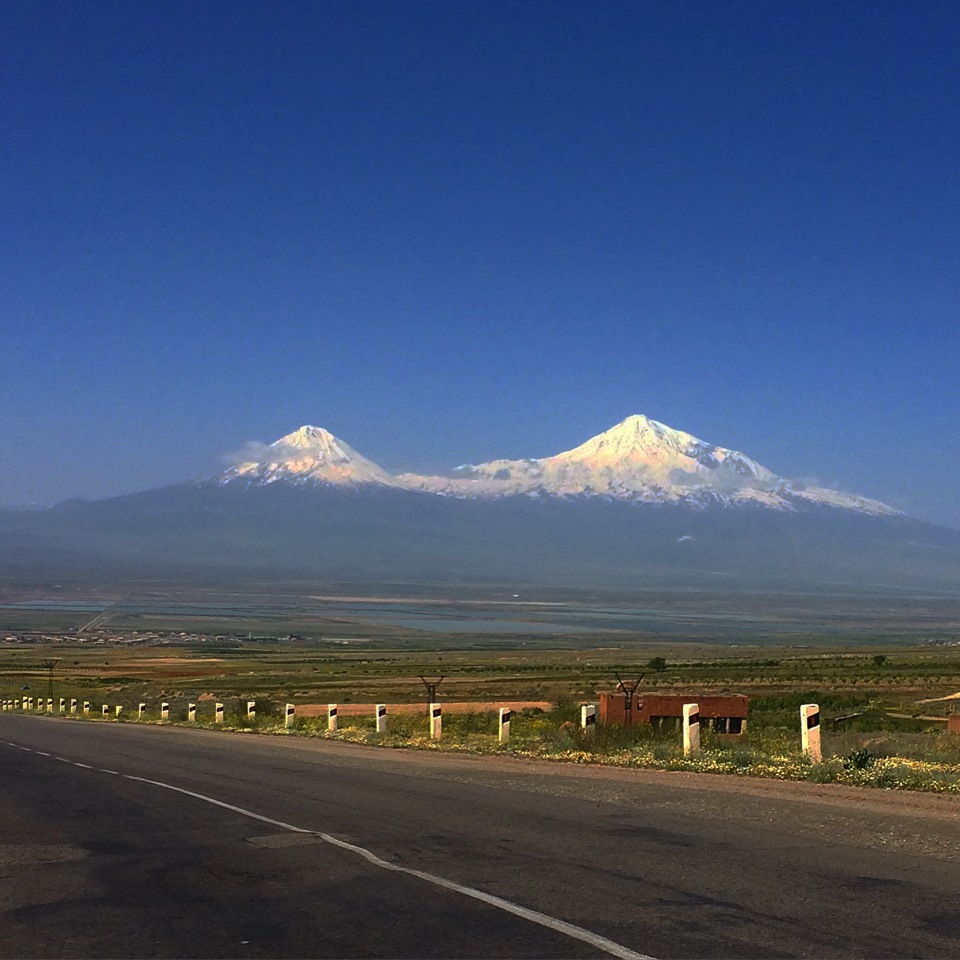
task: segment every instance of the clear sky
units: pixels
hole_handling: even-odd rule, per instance
[[[0,504],[46,503],[73,496],[100,497],[210,474],[247,441],[270,441],[307,422],[326,427],[385,468],[427,471],[490,458],[552,455],[637,412],[746,453],[785,477],[808,477],[887,501],[924,518],[960,526],[960,5],[956,2],[604,2],[551,1],[77,2],[4,0],[0,16]]]

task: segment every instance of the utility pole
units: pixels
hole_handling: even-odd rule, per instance
[[[427,695],[427,709],[430,710],[430,705],[437,702],[437,697],[436,690],[439,685],[446,677],[442,676],[435,680],[431,680],[425,677],[419,676],[425,687]]]
[[[53,672],[56,666],[60,662],[60,658],[51,658],[43,661],[43,665],[48,671],[48,682],[47,697],[52,699],[53,687]]]

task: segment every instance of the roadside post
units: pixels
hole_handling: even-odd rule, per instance
[[[246,719],[251,720],[255,719],[256,713],[256,701],[247,701],[246,708]]]
[[[89,715],[90,711],[90,701],[83,701],[83,715]]]
[[[58,713],[63,714],[66,710],[66,699],[62,697],[59,700],[59,708]]]
[[[222,725],[224,718],[224,704],[221,702],[215,702],[215,722]]]
[[[161,705],[160,715],[161,721],[167,721],[169,718],[169,702],[162,702]]]
[[[109,713],[109,708],[108,704],[102,704],[102,709],[101,714],[103,718],[107,717]]]
[[[430,703],[430,735],[431,739],[441,739],[442,733],[442,707],[440,703]]]
[[[138,705],[138,720],[142,720],[144,716],[146,707],[146,703],[140,702]]]
[[[585,733],[591,735],[595,734],[596,730],[596,713],[597,709],[595,705],[591,704],[581,705],[581,726]]]
[[[284,724],[286,730],[293,726],[295,717],[295,704],[287,703],[285,707],[285,720]]]
[[[510,738],[510,731],[512,712],[510,708],[499,708],[499,735],[498,739],[500,744],[506,744]]]
[[[336,732],[338,729],[338,705],[334,703],[329,703],[327,711],[328,727],[328,732]]]
[[[387,729],[387,706],[384,704],[377,704],[375,713],[376,727],[376,733],[385,733]]]
[[[115,710],[115,717],[119,719],[119,718],[122,713],[123,709],[122,705],[116,705]]]
[[[195,703],[190,702],[188,705],[187,721],[192,722],[196,722],[196,712],[197,708]]]
[[[76,714],[77,710],[77,698],[71,698],[70,703],[70,714]]]
[[[14,704],[14,709],[17,710],[21,709],[21,702],[19,699],[15,699]]]
[[[809,758],[812,763],[822,763],[820,718],[820,709],[818,704],[809,703],[800,706],[802,750]]]
[[[697,756],[700,752],[700,722],[699,705],[695,703],[683,704],[683,741],[684,757]]]
[[[53,698],[47,698],[46,707],[46,711],[49,715],[53,713]]]

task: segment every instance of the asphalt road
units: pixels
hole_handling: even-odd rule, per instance
[[[726,778],[574,767],[512,760],[382,750],[306,740],[7,714],[0,715],[0,957],[664,957],[960,957],[960,800],[755,781],[729,786]]]

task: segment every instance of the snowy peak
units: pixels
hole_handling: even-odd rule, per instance
[[[682,504],[698,508],[747,503],[788,511],[815,504],[881,515],[893,515],[899,512],[884,504],[820,487],[796,487],[739,451],[714,445],[637,413],[571,450],[540,459],[502,460],[458,467],[453,478],[404,475],[400,478],[408,487],[448,496],[494,498],[516,495],[573,497],[598,496],[640,502]]]
[[[306,425],[270,444],[251,444],[235,465],[215,479],[217,483],[262,486],[276,483],[352,487],[375,485],[463,499],[498,499],[511,496],[550,497],[601,497],[643,503],[672,503],[697,508],[749,504],[790,511],[817,505],[876,515],[895,515],[900,512],[877,501],[822,487],[791,483],[740,452],[706,442],[637,413],[568,451],[542,458],[494,461],[455,468],[451,477],[422,476],[413,474],[394,476],[322,427]]]
[[[218,481],[222,484],[239,482],[260,486],[282,481],[303,485],[319,484],[341,486],[356,486],[368,484],[399,486],[397,479],[324,428],[306,425],[268,445],[251,444],[247,451],[248,457],[219,476]]]

